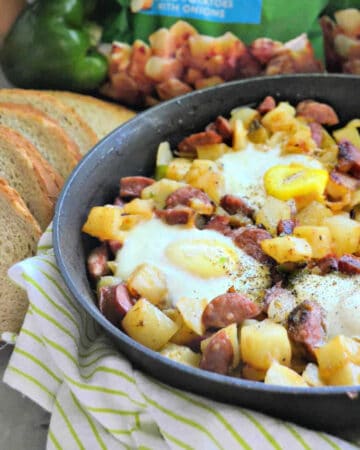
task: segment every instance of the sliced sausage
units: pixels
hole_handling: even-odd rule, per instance
[[[124,202],[120,197],[116,197],[113,203],[115,207],[116,206],[122,207],[124,206]]]
[[[325,339],[326,334],[324,318],[324,311],[318,303],[306,300],[293,309],[288,318],[287,326],[289,337],[295,342],[301,344],[310,355],[313,355],[313,350],[323,344]]]
[[[110,250],[114,257],[116,257],[117,253],[122,247],[123,244],[119,241],[115,240],[108,240],[107,243]]]
[[[315,263],[316,267],[319,269],[320,275],[325,275],[331,272],[336,271],[339,269],[338,264],[338,259],[336,256],[330,255],[317,260]]]
[[[229,292],[214,298],[206,307],[201,318],[206,329],[211,328],[222,328],[233,323],[240,324],[245,320],[256,316],[261,312],[260,307],[255,303],[242,294],[235,292]]]
[[[179,205],[190,206],[191,204],[191,200],[196,199],[200,201],[206,205],[212,205],[211,201],[207,194],[199,189],[189,186],[185,186],[178,189],[169,195],[166,200],[166,208],[173,208]]]
[[[296,220],[292,219],[282,219],[284,220],[280,220],[277,226],[277,234],[280,235],[291,235],[293,232],[296,225]]]
[[[227,212],[231,215],[238,214],[236,213],[241,213],[249,217],[253,216],[254,209],[249,206],[246,201],[239,197],[231,194],[226,194],[221,198],[220,202],[220,206]]]
[[[209,371],[225,375],[228,374],[231,364],[233,360],[234,356],[233,348],[229,338],[224,330],[222,330],[213,336],[203,352],[202,357],[200,363],[200,368]]]
[[[336,113],[332,107],[324,103],[322,103],[312,100],[304,100],[297,105],[296,109],[297,115],[313,120],[319,124],[330,125],[335,125],[339,123],[338,117]]]
[[[269,112],[275,108],[276,107],[276,103],[275,99],[271,96],[267,96],[260,104],[257,108],[258,112],[261,114],[265,114]]]
[[[338,259],[338,268],[340,272],[351,275],[359,274],[360,272],[360,258],[350,254],[346,255],[344,255]]]
[[[88,271],[91,277],[95,280],[102,276],[104,276],[110,273],[107,263],[109,258],[108,251],[106,244],[102,244],[91,251],[90,255],[88,257],[87,261],[87,265]]]
[[[98,301],[99,309],[108,320],[113,324],[118,325],[122,319],[135,303],[135,299],[132,299],[125,284],[122,283],[117,285],[100,287],[98,295]]]
[[[225,142],[231,142],[232,137],[233,133],[229,120],[228,120],[222,116],[218,116],[215,120],[215,124],[216,130],[222,137]]]
[[[194,216],[194,210],[186,206],[180,206],[180,205],[176,207],[163,210],[157,210],[156,215],[169,225],[185,225],[189,223]]]
[[[314,141],[319,148],[321,144],[323,137],[323,130],[322,126],[319,123],[315,122],[310,122],[309,125],[311,132],[311,136]]]
[[[123,177],[120,181],[120,196],[127,198],[133,198],[140,197],[142,190],[146,187],[154,183],[156,181],[148,177],[140,176],[131,176],[129,177]]]
[[[339,148],[337,169],[341,172],[345,173],[349,173],[355,177],[355,178],[360,179],[360,150],[358,149],[352,144],[348,141],[345,140],[340,142],[338,146]]]
[[[190,157],[196,157],[197,155],[196,147],[198,146],[210,144],[217,144],[223,142],[222,136],[216,132],[212,130],[201,132],[193,134],[183,139],[178,145],[178,150],[183,156],[187,155]]]
[[[225,235],[231,234],[230,219],[228,216],[220,215],[216,215],[212,217],[211,218],[204,228],[205,229],[213,230]]]
[[[263,311],[267,312],[269,306],[273,301],[278,299],[284,296],[284,295],[288,295],[292,297],[294,297],[292,293],[289,290],[282,288],[282,282],[280,281],[270,288],[266,290],[264,298]]]
[[[242,228],[233,231],[232,236],[234,241],[236,245],[240,248],[246,253],[261,263],[265,264],[269,264],[273,261],[269,256],[264,253],[260,245],[260,242],[265,239],[271,239],[272,237],[270,233],[263,229],[258,228],[254,226],[251,226]]]

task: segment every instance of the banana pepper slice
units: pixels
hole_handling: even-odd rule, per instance
[[[329,176],[327,170],[310,168],[296,164],[290,165],[278,165],[271,168],[264,174],[264,184],[267,194],[284,201],[299,197],[310,196],[315,200],[322,200]]]

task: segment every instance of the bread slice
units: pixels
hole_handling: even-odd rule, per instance
[[[81,158],[76,146],[59,125],[43,113],[35,108],[25,105],[20,105],[9,103],[0,103],[0,124],[13,129],[19,132],[36,147],[41,154],[62,177],[66,178]]]
[[[50,93],[62,102],[71,107],[86,121],[96,133],[99,139],[101,139],[123,123],[135,116],[135,112],[124,107],[110,102],[103,101],[93,97],[81,94],[63,91],[47,91]]]
[[[39,224],[43,231],[51,221],[53,216],[55,202],[61,189],[63,182],[62,178],[58,175],[40,154],[35,147],[20,134],[12,129],[0,126],[0,177],[4,178],[12,188],[16,189]]]
[[[73,109],[62,102],[55,97],[44,92],[35,90],[15,89],[0,89],[0,102],[22,104],[28,105],[36,108],[57,122],[74,142],[78,147],[78,149],[82,155],[88,152],[96,143],[98,139],[95,133],[92,129]]]
[[[7,274],[8,269],[15,263],[34,254],[36,250],[36,245],[41,233],[40,227],[17,192],[7,184],[6,180],[0,179],[0,291],[0,332],[18,332],[21,326],[28,304],[26,293],[11,281]]]

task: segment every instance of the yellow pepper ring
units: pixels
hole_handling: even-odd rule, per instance
[[[277,165],[267,170],[264,176],[264,184],[267,194],[284,201],[298,197],[308,195],[310,195],[319,200],[321,199],[325,190],[329,176],[327,170],[310,168],[300,165]]]

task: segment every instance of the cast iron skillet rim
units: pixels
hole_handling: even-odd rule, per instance
[[[66,182],[57,201],[53,225],[53,242],[55,258],[66,284],[78,303],[108,332],[138,352],[142,352],[163,365],[175,370],[180,374],[184,372],[204,381],[209,380],[234,387],[239,387],[251,391],[287,394],[319,397],[331,394],[337,396],[352,393],[360,393],[360,386],[322,387],[298,388],[263,384],[255,381],[245,380],[218,374],[191,367],[178,363],[167,358],[135,341],[109,322],[100,312],[94,303],[89,301],[79,293],[65,262],[62,257],[60,246],[60,226],[62,209],[66,203],[73,182],[86,164],[88,159],[93,157],[92,155],[105,147],[108,140],[112,140],[113,135],[132,129],[135,124],[171,105],[184,103],[195,97],[200,97],[207,92],[222,89],[221,85],[193,92],[160,104],[137,115],[125,124],[120,126],[94,146],[92,150],[81,160]],[[353,78],[360,78],[345,74],[297,74],[293,75],[280,75],[266,78],[266,81],[277,80],[286,78],[290,79],[327,78],[342,79]],[[248,79],[225,83],[228,87],[251,83],[256,83],[262,81],[264,77],[256,77]]]

